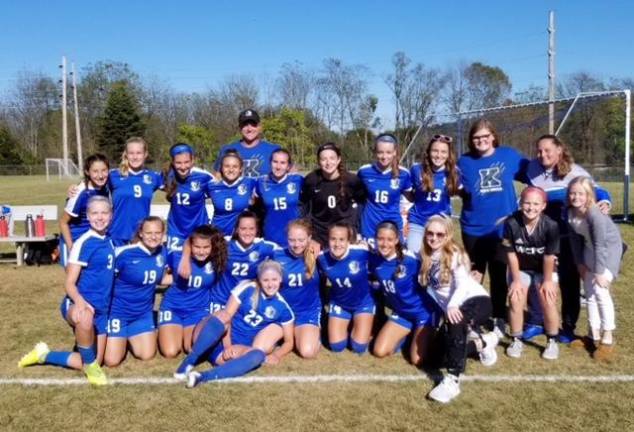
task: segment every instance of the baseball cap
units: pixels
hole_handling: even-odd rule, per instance
[[[254,110],[252,109],[248,109],[243,111],[239,114],[238,121],[239,127],[243,127],[246,123],[251,122],[255,123],[256,125],[260,123],[260,117],[258,113]]]

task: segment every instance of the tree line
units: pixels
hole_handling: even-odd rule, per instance
[[[284,64],[270,86],[263,87],[254,76],[232,74],[205,91],[187,93],[176,91],[157,78],[140,76],[130,64],[113,61],[100,61],[86,66],[80,71],[77,88],[84,154],[102,151],[114,161],[119,159],[124,141],[131,136],[144,136],[151,144],[152,158],[157,163],[167,160],[168,147],[179,140],[195,144],[202,161],[211,162],[222,144],[238,138],[237,113],[248,107],[255,107],[262,116],[266,139],[279,143],[290,150],[299,165],[310,168],[315,162],[315,148],[320,142],[333,141],[341,145],[347,160],[354,166],[369,159],[374,134],[386,129],[377,113],[379,98],[371,93],[369,85],[373,72],[363,65],[349,64],[337,58],[328,58],[317,68],[310,68],[296,62]],[[443,132],[459,135],[468,127],[469,118],[458,118],[447,114],[484,108],[545,100],[547,93],[545,87],[533,86],[526,89],[514,89],[510,77],[499,67],[478,62],[462,62],[441,70],[414,61],[401,51],[392,56],[390,72],[381,77],[390,91],[393,115],[389,122],[391,131],[399,137],[402,145],[409,144],[421,124],[423,132],[417,139],[418,147],[434,133]],[[23,71],[17,75],[14,84],[0,100],[0,165],[38,164],[48,157],[59,157],[61,152],[61,90],[56,78],[39,72]],[[624,147],[624,112],[622,99],[606,98],[579,102],[562,133],[580,162],[591,164],[622,164]],[[505,142],[526,151],[538,135],[547,132],[547,108],[529,107],[487,114],[499,127]],[[557,98],[569,98],[581,92],[633,88],[634,78],[602,79],[585,72],[578,72],[567,76],[558,83]],[[74,128],[69,127],[71,156],[76,158]],[[561,120],[568,105],[560,104],[556,117]]]

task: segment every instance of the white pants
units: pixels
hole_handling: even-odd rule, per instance
[[[584,280],[584,286],[586,293],[588,318],[590,330],[612,331],[616,328],[615,323],[615,313],[613,301],[610,292],[608,288],[603,288],[593,283],[594,273],[587,271]],[[614,277],[610,271],[606,269],[603,274],[611,283]]]
[[[424,226],[410,223],[409,228],[407,239],[407,249],[412,252],[418,255],[420,252],[422,244],[424,233]]]

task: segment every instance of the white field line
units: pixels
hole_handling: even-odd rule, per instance
[[[265,376],[245,377],[223,380],[216,383],[231,384],[261,384],[272,383],[276,384],[299,383],[372,383],[386,382],[390,383],[420,381],[431,381],[426,375],[419,375],[325,375],[303,376]],[[586,375],[466,375],[460,378],[464,382],[486,382],[490,383],[513,382],[529,382],[536,383],[543,382],[566,383],[603,383],[634,382],[634,375],[602,375],[598,376]],[[45,386],[59,386],[88,385],[85,378],[0,378],[0,385]],[[109,380],[112,385],[153,385],[178,384],[183,385],[184,383],[173,378],[165,377],[132,377],[128,378],[113,378]]]

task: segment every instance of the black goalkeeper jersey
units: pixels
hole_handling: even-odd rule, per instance
[[[507,218],[504,224],[504,231],[502,243],[507,252],[515,252],[518,258],[520,270],[543,273],[543,261],[544,255],[557,255],[559,252],[559,225],[549,217],[544,214],[541,215],[539,220],[533,231],[529,233],[523,221],[521,211],[517,211]]]

